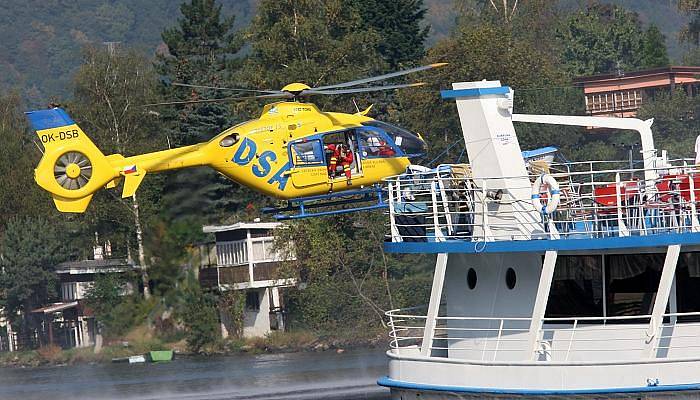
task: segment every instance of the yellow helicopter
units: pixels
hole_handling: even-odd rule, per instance
[[[426,144],[418,134],[366,116],[371,107],[354,114],[321,111],[313,104],[298,101],[308,95],[332,95],[407,88],[422,85],[417,83],[368,87],[356,86],[443,66],[438,63],[360,80],[313,88],[301,83],[292,83],[277,91],[267,90],[253,96],[153,104],[150,106],[258,98],[284,98],[293,100],[265,105],[260,117],[228,128],[207,142],[166,150],[127,157],[120,154],[104,155],[63,109],[55,108],[26,112],[28,118],[45,149],[43,156],[35,170],[35,182],[51,194],[58,211],[80,213],[86,210],[95,192],[103,187],[114,188],[124,181],[122,197],[132,197],[148,173],[198,166],[209,166],[234,181],[275,198],[299,201],[303,210],[303,201],[330,198],[337,194],[364,194],[371,187],[380,183],[383,178],[404,172],[410,163],[409,158],[426,154]],[[345,164],[337,160],[337,150],[343,148]],[[179,86],[223,89],[187,84],[173,84]]]

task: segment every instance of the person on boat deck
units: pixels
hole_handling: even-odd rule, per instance
[[[351,166],[354,160],[353,154],[346,145],[340,144],[338,147],[338,160],[340,164],[343,168],[346,178],[347,186],[351,185]]]
[[[695,148],[695,154],[696,152],[695,159],[695,165],[699,165],[700,163],[700,135],[698,135],[697,139],[696,137]]]

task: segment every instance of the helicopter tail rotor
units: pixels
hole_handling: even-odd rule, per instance
[[[126,157],[120,154],[105,155],[63,109],[56,108],[27,112],[27,116],[44,148],[43,155],[35,170],[35,180],[38,185],[51,194],[58,210],[62,212],[81,213],[86,210],[95,192],[102,188],[116,188],[123,179],[122,198],[132,197],[148,172],[158,172],[208,164],[207,153],[200,150],[206,143]]]
[[[28,112],[27,116],[44,147],[43,156],[35,170],[35,180],[39,186],[51,193],[57,208],[63,212],[84,212],[91,200],[94,192],[117,178],[113,172],[113,168],[108,157],[103,154],[62,108],[51,109]]]

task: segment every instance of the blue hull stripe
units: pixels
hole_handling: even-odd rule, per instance
[[[641,393],[679,391],[696,390],[700,390],[700,383],[676,385],[665,385],[638,387],[620,388],[584,389],[570,390],[548,390],[514,389],[480,388],[472,387],[449,386],[422,384],[394,380],[386,376],[381,378],[377,382],[378,385],[390,388],[423,391],[462,393],[485,394],[522,395],[532,396],[535,395],[587,395],[596,394],[600,395],[607,394]]]
[[[25,113],[35,131],[37,131],[76,124],[67,113],[62,108],[54,108],[52,109],[38,110]]]
[[[563,251],[596,250],[647,247],[664,247],[675,244],[684,245],[700,245],[700,233],[661,234],[641,236],[617,237],[590,239],[562,239],[552,240],[548,239],[534,240],[496,241],[491,242],[459,240],[449,240],[442,242],[384,242],[384,251],[394,253],[491,253],[514,252],[542,252],[550,250]]]
[[[481,88],[466,89],[448,90],[441,90],[440,93],[443,99],[457,98],[472,97],[478,97],[486,95],[508,94],[510,91],[510,87],[506,86],[501,87]]]

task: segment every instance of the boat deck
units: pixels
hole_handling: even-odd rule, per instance
[[[416,253],[540,252],[548,250],[575,251],[667,246],[671,244],[700,245],[700,224],[698,220],[698,203],[700,199],[700,171],[681,159],[673,163],[653,170],[614,168],[619,162],[591,162],[548,165],[546,172],[530,168],[531,175],[519,177],[479,178],[471,176],[468,165],[443,165],[431,171],[415,171],[388,179],[391,234],[387,238],[384,249],[389,252]],[[554,189],[544,186],[533,190],[532,184],[542,173],[546,173],[555,179],[559,187]],[[560,202],[553,212],[547,213],[545,208],[556,193]]]

